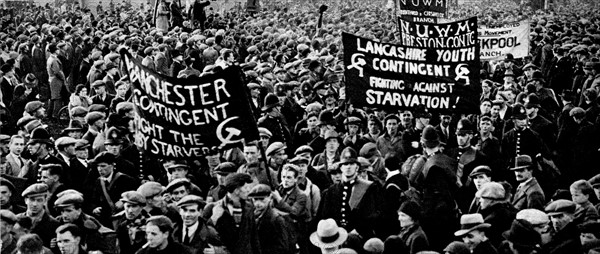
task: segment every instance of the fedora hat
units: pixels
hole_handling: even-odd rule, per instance
[[[346,241],[348,237],[348,233],[344,228],[338,227],[337,223],[333,219],[329,218],[331,219],[321,220],[318,224],[317,231],[310,235],[310,240],[313,245],[320,248],[331,248],[339,246]]]
[[[261,110],[264,112],[269,110],[277,106],[281,106],[279,99],[275,94],[270,93],[268,94],[267,94],[264,100],[264,105]]]
[[[509,169],[512,170],[517,170],[530,167],[533,165],[531,157],[527,155],[520,155],[515,158],[515,166]]]
[[[455,232],[454,235],[458,237],[461,237],[470,232],[474,230],[488,228],[492,225],[488,223],[485,223],[481,214],[476,213],[474,214],[468,214],[462,215],[460,220],[461,228],[461,229]]]
[[[80,121],[74,120],[70,120],[69,125],[63,130],[63,134],[64,133],[71,131],[83,131],[84,129],[84,128]]]

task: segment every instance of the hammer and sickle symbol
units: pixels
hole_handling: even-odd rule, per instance
[[[366,61],[364,59],[364,55],[360,53],[356,53],[352,55],[351,60],[351,65],[347,67],[348,70],[353,69],[353,68],[359,71],[359,77],[363,78],[363,70],[362,65],[363,67],[366,63]]]

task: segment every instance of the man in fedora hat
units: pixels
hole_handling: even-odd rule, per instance
[[[543,108],[547,111],[549,115],[553,115],[560,110],[556,96],[553,90],[549,89],[550,88],[545,87],[545,81],[540,71],[533,71],[532,78],[528,85],[533,85],[535,88],[535,94],[539,97],[539,101],[542,108]]]
[[[320,205],[316,219],[332,218],[348,231],[355,231],[362,237],[366,239],[373,237],[380,232],[378,223],[383,215],[382,214],[383,195],[378,184],[358,178],[358,172],[360,165],[357,159],[357,152],[350,148],[346,148],[341,155],[342,159],[339,166],[342,173],[342,179],[340,183],[335,183],[323,192]]]
[[[279,141],[284,143],[291,142],[291,135],[287,124],[284,118],[281,113],[281,105],[278,97],[274,94],[269,93],[264,100],[264,105],[261,110],[266,114],[258,120],[258,126],[263,127],[269,130],[272,134],[271,142]]]
[[[462,215],[460,219],[461,229],[455,232],[454,235],[463,239],[463,241],[470,249],[472,254],[493,254],[498,253],[496,249],[491,243],[486,235],[486,230],[492,226],[488,223],[485,223],[483,218],[481,214],[475,214],[468,214]]]
[[[348,233],[343,227],[339,227],[334,219],[330,219],[320,220],[317,226],[317,230],[310,235],[310,240],[312,244],[320,249],[322,253],[335,253],[340,247],[348,238]]]
[[[527,155],[519,155],[514,160],[514,166],[509,169],[514,172],[516,180],[519,184],[512,200],[512,205],[518,210],[532,208],[542,210],[545,203],[545,196],[543,191],[533,174],[533,165],[531,157]]]

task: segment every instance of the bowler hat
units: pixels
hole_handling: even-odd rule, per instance
[[[333,112],[329,110],[323,110],[319,115],[319,126],[326,125],[336,125]]]
[[[544,80],[543,73],[542,75],[541,71],[537,70],[533,72],[532,75],[531,81],[534,81],[545,82]]]

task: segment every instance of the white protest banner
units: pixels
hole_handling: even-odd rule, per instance
[[[529,21],[521,21],[519,22],[511,23],[493,27],[487,26],[481,26],[478,31],[478,36],[480,48],[480,56],[481,60],[501,60],[505,58],[506,54],[510,53],[516,58],[521,58],[527,56],[529,51]]]

